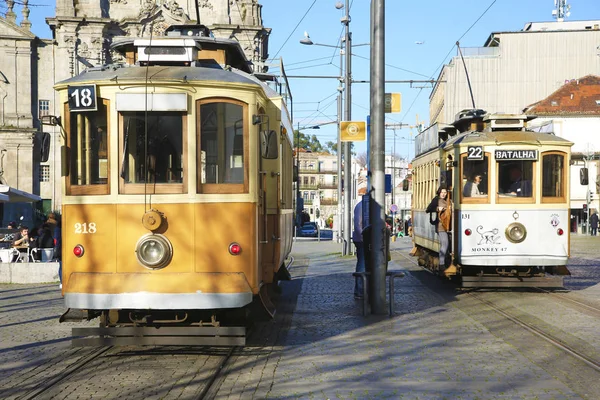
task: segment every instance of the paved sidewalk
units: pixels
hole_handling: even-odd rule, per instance
[[[218,398],[331,399],[401,398],[420,399],[514,399],[573,399],[582,397],[544,368],[544,356],[560,360],[561,354],[552,349],[542,354],[526,355],[478,321],[473,319],[442,296],[424,286],[416,276],[428,273],[415,266],[406,255],[412,246],[409,238],[401,238],[391,244],[394,258],[388,269],[406,271],[406,277],[397,280],[394,297],[396,312],[394,316],[362,316],[361,303],[353,299],[353,277],[355,257],[340,257],[341,245],[336,243],[300,241],[294,244],[293,255],[299,263],[292,267],[293,280],[284,284],[283,293],[296,290],[294,310],[285,333],[281,335],[268,355],[238,356],[233,369],[239,372],[239,379],[227,381],[221,388]]]

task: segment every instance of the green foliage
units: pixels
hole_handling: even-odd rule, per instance
[[[319,141],[316,135],[308,135],[301,132],[299,134],[297,130],[294,133],[296,142],[295,146],[302,148],[308,151],[315,152],[323,152],[324,150],[323,146]]]

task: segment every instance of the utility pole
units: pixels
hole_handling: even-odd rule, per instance
[[[344,224],[344,219],[342,199],[343,188],[342,185],[342,161],[343,145],[341,141],[341,127],[343,103],[343,70],[343,53],[341,45],[340,47],[340,67],[338,92],[337,101],[337,119],[338,125],[337,154],[337,175],[338,179],[337,186],[337,199],[338,211],[337,226],[338,230],[337,235],[337,241],[342,243],[342,254],[344,254],[346,247],[343,240]]]
[[[385,92],[385,0],[371,0],[371,7],[371,61],[370,91],[371,103],[370,111],[371,119],[371,130],[370,147],[372,155],[370,162],[370,168],[372,176],[371,183],[371,193],[369,215],[371,226],[371,254],[370,263],[372,267],[370,285],[371,283],[371,309],[374,314],[386,314],[386,290],[385,286],[387,267],[387,234],[385,222],[385,118],[384,110]]]
[[[344,142],[344,215],[344,248],[343,255],[350,255],[351,245],[352,217],[353,210],[352,203],[352,193],[351,142]],[[345,121],[351,121],[351,80],[352,74],[351,70],[352,42],[349,26],[350,20],[349,0],[345,0],[345,15],[341,20],[345,27],[345,89],[346,93],[345,110]]]

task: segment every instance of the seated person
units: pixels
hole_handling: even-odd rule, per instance
[[[519,197],[532,197],[532,188],[531,181],[522,179],[522,172],[520,168],[515,166],[510,169],[509,174],[511,184],[506,192],[508,194]]]
[[[19,235],[13,242],[13,247],[20,247],[25,248],[30,246],[31,240],[29,236],[29,231],[28,227],[20,227]]]
[[[479,184],[482,180],[482,174],[474,174],[471,180],[466,183],[463,189],[463,197],[484,197],[487,195],[481,193],[479,189]]]

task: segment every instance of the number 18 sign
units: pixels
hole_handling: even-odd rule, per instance
[[[68,86],[68,98],[69,108],[71,112],[93,111],[97,111],[96,92],[96,85],[83,85],[81,86]]]

